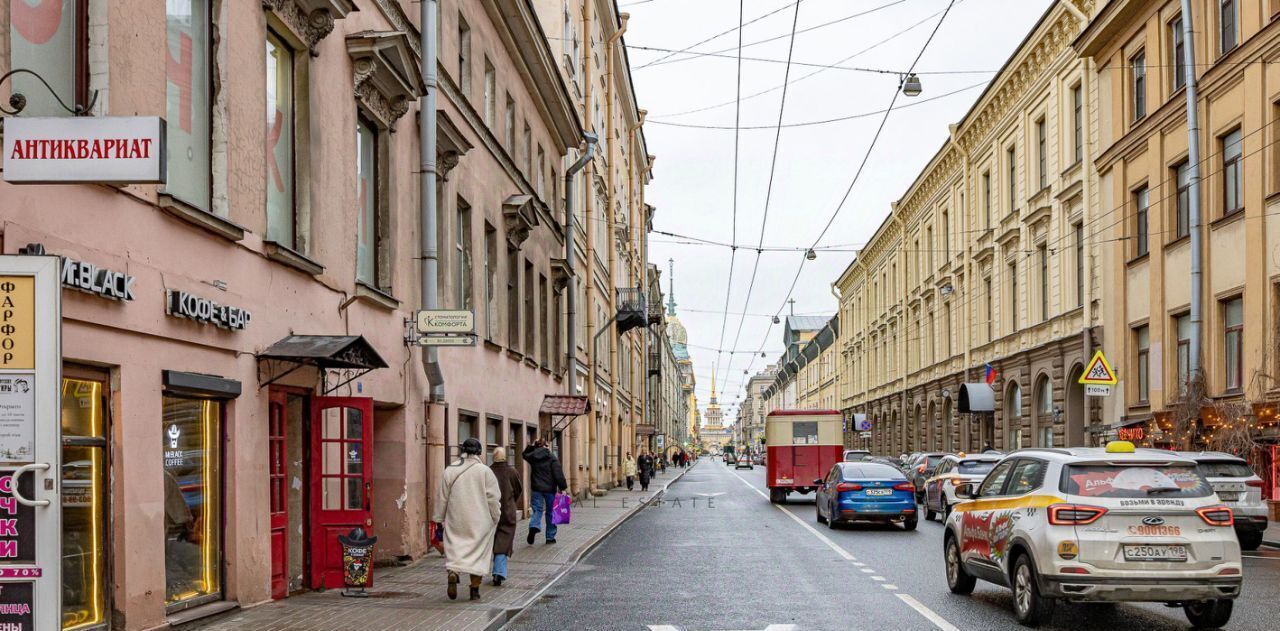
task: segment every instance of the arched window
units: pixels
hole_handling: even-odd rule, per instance
[[[1006,448],[1011,450],[1023,448],[1023,441],[1021,429],[1021,419],[1022,397],[1020,387],[1016,381],[1011,382],[1006,392],[1004,409],[1005,425],[1007,435]]]
[[[1051,379],[1044,375],[1037,384],[1036,395],[1037,399],[1036,410],[1037,408],[1038,447],[1054,447],[1054,411],[1052,387]]]

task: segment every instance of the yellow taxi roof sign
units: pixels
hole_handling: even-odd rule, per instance
[[[1086,385],[1106,385],[1111,386],[1117,384],[1118,380],[1116,373],[1105,357],[1102,351],[1098,350],[1077,382]]]
[[[1111,441],[1107,443],[1105,450],[1108,453],[1135,453],[1135,447],[1133,443],[1128,441]]]

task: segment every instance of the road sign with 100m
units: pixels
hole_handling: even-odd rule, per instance
[[[1107,385],[1087,384],[1085,386],[1085,394],[1088,396],[1109,396],[1111,393],[1111,386]]]
[[[424,334],[440,333],[459,334],[470,334],[475,332],[475,323],[474,312],[470,310],[421,310],[416,312],[416,327],[418,332]]]

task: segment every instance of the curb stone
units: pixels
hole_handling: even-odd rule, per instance
[[[537,589],[525,602],[519,605],[499,610],[495,618],[486,625],[483,631],[498,631],[504,628],[528,608],[540,599],[542,595],[564,576],[577,566],[581,559],[597,547],[620,526],[656,501],[660,501],[670,487],[694,467],[690,466],[684,469],[647,500],[638,504],[604,528],[575,552],[570,561],[541,585]]]

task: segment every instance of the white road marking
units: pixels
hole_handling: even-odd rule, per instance
[[[870,577],[870,578],[875,581],[881,582],[887,580],[882,576],[874,575]]]
[[[886,583],[881,585],[884,589],[892,591],[896,591],[898,589],[896,585]]]
[[[860,570],[864,573],[873,573],[876,571],[872,568],[865,568],[865,567]]]
[[[865,567],[865,564],[860,562],[853,562],[853,565],[857,567]]]
[[[792,624],[770,624],[762,631],[796,631],[796,625]],[[649,631],[680,631],[678,627],[671,625],[648,625]],[[752,631],[750,630],[743,630],[746,631]]]
[[[943,631],[960,631],[958,628],[948,622],[930,609],[908,594],[898,593],[896,596],[901,600],[935,625],[939,629]]]
[[[897,597],[942,631],[960,631],[960,630],[923,604],[908,594],[896,593]],[[854,557],[833,541],[812,527],[784,506],[779,504],[772,504],[777,508],[789,516],[796,522],[827,545],[845,560],[853,561]],[[733,475],[766,500],[770,497],[754,485],[734,472]],[[771,625],[765,631],[788,631],[794,629],[794,625]],[[677,631],[679,630],[663,628],[653,631]],[[891,587],[896,592],[897,586],[883,585],[887,590]],[[862,568],[862,572],[875,572],[871,569]],[[774,629],[785,626],[789,628],[785,629]]]

